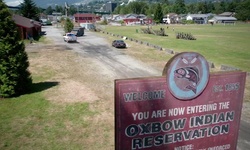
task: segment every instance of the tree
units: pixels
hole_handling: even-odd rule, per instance
[[[150,4],[148,10],[147,8],[146,13],[148,17],[152,17],[154,15],[157,5],[156,3],[152,3],[154,4]]]
[[[119,5],[119,7],[118,5],[112,13],[113,14],[119,14],[122,7],[122,6]]]
[[[165,4],[164,3],[162,7],[163,15],[163,16],[169,13],[170,13],[170,9],[169,5]]]
[[[193,14],[197,13],[196,9],[197,5],[198,4],[193,3],[191,4],[186,5],[187,12]]]
[[[120,14],[126,14],[130,13],[130,12],[127,6],[123,6],[122,8],[121,6],[121,9],[119,13]]]
[[[208,10],[207,6],[207,2],[205,1],[206,2],[201,2],[197,5],[200,5],[198,6],[201,13],[204,14],[209,13]]]
[[[241,2],[236,8],[236,15],[237,19],[244,21],[250,20],[250,0],[245,0]]]
[[[136,2],[132,2],[127,5],[128,9],[129,7],[130,12],[134,13],[135,14],[142,14],[146,12],[145,10],[148,8],[147,4],[144,2],[140,2],[134,1]]]
[[[227,11],[231,12],[235,12],[236,11],[237,3],[235,2],[229,2],[228,6],[227,7]]]
[[[72,4],[69,8],[68,13],[68,15],[73,15],[77,13],[77,8],[73,5]]]
[[[69,18],[67,18],[65,23],[64,28],[65,33],[70,32],[73,30],[74,26],[74,25]]]
[[[154,14],[154,21],[157,23],[161,23],[163,18],[163,14],[162,10],[161,5],[162,4],[158,3]]]
[[[48,7],[47,8],[45,11],[47,15],[52,15],[53,11],[52,7],[50,6]]]
[[[174,12],[178,14],[182,14],[186,13],[186,9],[185,2],[184,0],[176,0],[174,6]]]
[[[214,9],[213,13],[218,14],[220,14],[224,12],[222,6],[224,6],[220,4],[222,3],[216,2],[214,4]]]
[[[207,8],[208,10],[207,11],[211,13],[212,12],[215,10],[215,6],[214,5],[211,1],[207,3]]]
[[[20,11],[21,13],[24,17],[29,18],[34,20],[39,21],[39,13],[38,9],[35,4],[32,0],[24,0],[22,4],[21,2]]]
[[[26,93],[30,88],[32,82],[31,75],[28,70],[29,65],[27,53],[25,51],[25,46],[18,31],[18,29],[12,18],[12,15],[7,7],[3,2],[4,1],[0,0],[0,56],[0,97],[8,97],[17,96],[21,94]]]

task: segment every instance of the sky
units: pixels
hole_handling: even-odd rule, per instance
[[[23,0],[2,0],[9,6],[16,6],[23,2]]]

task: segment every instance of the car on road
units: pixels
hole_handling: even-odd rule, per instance
[[[79,28],[75,28],[70,32],[73,33],[77,36],[83,36],[84,34],[84,28],[82,27],[77,27]]]
[[[126,43],[122,40],[115,40],[112,42],[112,46],[118,48],[126,48]]]
[[[67,42],[77,42],[77,38],[75,34],[71,33],[66,33],[65,36],[63,36],[64,41]]]

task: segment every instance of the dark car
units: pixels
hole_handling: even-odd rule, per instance
[[[126,43],[122,40],[115,40],[112,42],[112,46],[116,47],[117,48],[126,48]]]

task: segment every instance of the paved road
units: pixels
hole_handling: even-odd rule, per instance
[[[103,71],[107,70],[111,70],[113,73],[113,77],[116,78],[127,78],[140,77],[153,76],[157,76],[161,75],[161,72],[144,64],[143,63],[123,54],[122,51],[111,47],[111,43],[109,43],[103,38],[96,36],[96,34],[92,32],[86,31],[84,36],[77,39],[78,43],[67,43],[63,41],[63,31],[64,30],[51,27],[45,27],[41,30],[46,31],[47,35],[46,36],[50,37],[54,42],[57,45],[63,46],[63,45],[67,47],[67,49],[71,49],[83,56],[86,57],[92,58],[92,60],[102,66]]]
[[[94,33],[86,31],[84,36],[78,38],[78,43],[65,43],[62,36],[63,34],[63,30],[58,28],[50,27],[45,27],[41,30],[46,31],[48,37],[52,39],[56,45],[64,46],[78,53],[84,57],[90,57],[95,61],[102,66],[103,71],[110,70],[113,74],[114,79],[117,78],[127,78],[140,77],[157,76],[161,76],[161,71],[150,67],[124,54],[120,51],[111,47],[111,43],[109,43],[103,38],[99,37]],[[250,124],[242,118],[240,128],[237,150],[250,150]]]

